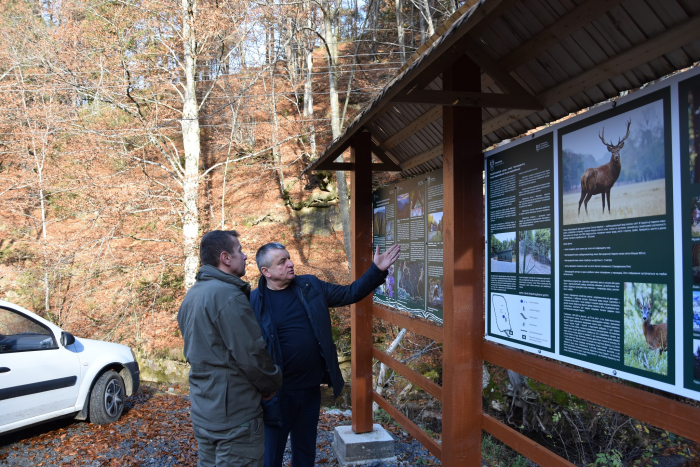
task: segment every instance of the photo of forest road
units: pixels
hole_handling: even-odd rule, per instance
[[[410,305],[423,305],[425,297],[424,262],[398,260],[395,265],[397,269],[397,283],[398,299],[406,302]]]
[[[443,241],[443,212],[435,212],[437,213],[428,214],[428,242],[439,242]]]
[[[514,253],[516,242],[516,232],[507,232],[505,233],[491,234],[489,242],[490,247],[490,272],[495,273],[516,273],[516,256]]]
[[[662,101],[656,101],[646,105],[562,135],[562,148],[563,224],[565,225],[662,215],[666,213],[664,116]]]
[[[518,235],[519,239],[518,247],[519,261],[518,272],[524,274],[551,274],[551,229],[538,229],[534,230],[519,231]]]
[[[648,371],[662,375],[668,375],[668,354],[667,350],[669,345],[668,337],[667,310],[667,284],[636,283],[626,282],[624,288],[624,365],[630,367]]]

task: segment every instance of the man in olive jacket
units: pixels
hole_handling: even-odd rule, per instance
[[[256,318],[249,304],[250,285],[239,278],[245,274],[246,255],[242,251],[237,232],[216,230],[203,235],[200,246],[200,258],[202,265],[197,275],[197,281],[187,293],[178,313],[178,322],[184,341],[184,354],[191,367],[189,375],[192,425],[198,444],[199,466],[262,466],[264,449],[264,435],[261,399],[270,399],[281,386],[283,375],[266,350]]]

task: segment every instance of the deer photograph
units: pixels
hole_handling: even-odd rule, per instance
[[[615,109],[599,114],[561,129],[561,155],[563,202],[563,221],[564,225],[662,215],[666,213],[666,165],[665,122],[663,101],[659,100],[622,113]]]
[[[667,301],[667,284],[631,283],[625,283],[624,298],[624,362],[625,366],[644,370],[663,375],[668,374],[668,352],[669,344]]]
[[[696,381],[700,381],[700,340],[693,340],[693,347],[694,351],[693,356],[693,376]]]
[[[631,120],[627,122],[627,130],[625,136],[619,139],[617,144],[607,143],[604,138],[604,127],[601,131],[599,138],[611,154],[610,161],[596,168],[587,168],[581,178],[581,195],[578,206],[578,213],[579,215],[582,202],[588,216],[588,202],[593,195],[601,194],[603,214],[605,210],[606,198],[607,195],[608,213],[610,213],[610,193],[611,189],[619,177],[621,170],[620,152],[624,145],[624,141],[629,137],[630,131]]]

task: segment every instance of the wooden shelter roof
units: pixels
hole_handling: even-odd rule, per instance
[[[350,146],[354,134],[364,129],[372,133],[373,153],[384,163],[376,164],[375,171],[399,171],[408,176],[426,172],[442,166],[442,105],[482,106],[482,148],[486,148],[609,99],[692,65],[700,59],[700,0],[480,0],[473,6],[468,2],[426,43],[391,82],[361,111],[346,129],[307,170],[352,170],[352,164],[331,162]],[[442,92],[442,72],[464,55],[480,66],[482,73],[481,93]]]

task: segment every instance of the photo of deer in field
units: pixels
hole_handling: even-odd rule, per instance
[[[563,193],[563,225],[662,215],[666,213],[665,162],[666,158],[663,101],[659,100],[620,114],[565,133],[566,129],[562,130],[562,140],[561,149]]]
[[[667,284],[631,283],[624,283],[624,362],[625,366],[644,370],[663,375],[668,375],[668,355],[669,339],[667,319]]]

